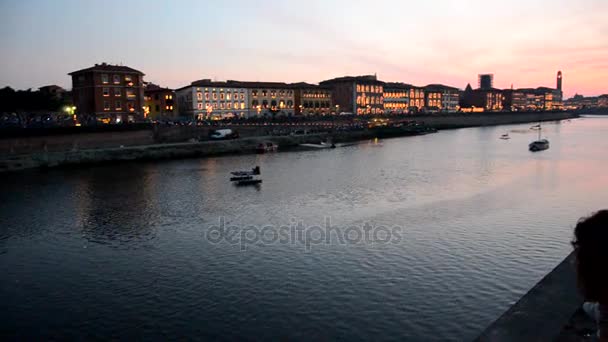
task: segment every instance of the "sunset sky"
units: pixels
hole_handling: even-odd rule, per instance
[[[255,0],[210,1],[204,0],[89,0],[1,0],[0,5],[0,87],[33,88],[52,83],[71,88],[71,82],[66,73],[102,62],[127,65],[146,73],[145,79],[168,87],[179,87],[201,78],[223,80],[307,82],[316,83],[322,80],[345,75],[376,74],[383,81],[400,81],[419,85],[442,83],[462,88],[469,82],[476,87],[478,73],[494,73],[496,88],[554,86],[557,70],[564,72],[564,92],[568,98],[576,93],[590,95],[608,93],[608,0],[522,0],[500,1],[478,0],[309,0],[305,1]]]

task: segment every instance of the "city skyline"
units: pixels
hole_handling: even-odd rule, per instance
[[[305,6],[268,0],[255,2],[236,0],[227,4],[204,1],[141,1],[92,3],[69,0],[54,1],[29,0],[1,3],[0,40],[7,53],[0,56],[0,85],[23,89],[55,84],[70,88],[69,72],[102,62],[128,65],[144,72],[147,81],[175,88],[203,78],[223,80],[306,82],[317,83],[323,80],[344,75],[377,74],[382,80],[404,82],[420,85],[440,83],[463,89],[468,82],[475,87],[478,73],[494,73],[497,88],[549,86],[554,88],[557,69],[564,71],[564,94],[567,99],[577,93],[592,96],[608,92],[602,82],[608,75],[608,24],[602,21],[602,14],[608,12],[608,4],[599,0],[586,0],[575,3],[564,1],[513,1],[508,8],[479,1],[439,1],[412,4],[386,0],[369,3],[358,1],[310,1]],[[102,15],[114,8],[119,15]]]

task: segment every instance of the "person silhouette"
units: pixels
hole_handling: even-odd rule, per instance
[[[576,265],[578,284],[582,294],[586,302],[583,305],[583,309],[590,317],[594,319],[598,327],[598,336],[600,341],[604,342],[608,341],[608,210],[601,210],[588,217],[583,218],[578,222],[574,230],[574,238],[572,242],[574,249],[576,260]]]

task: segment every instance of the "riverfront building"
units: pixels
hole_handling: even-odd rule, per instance
[[[191,82],[191,85],[176,89],[176,95],[180,114],[192,117],[197,120],[230,118],[235,117],[247,118],[258,117],[294,116],[294,89],[286,83],[272,82],[244,82],[231,80],[223,82],[217,82],[207,79]]]
[[[333,104],[331,87],[326,86],[322,86],[301,82],[303,83],[295,83],[290,85],[294,91],[294,113],[297,115],[327,115],[332,113],[336,113],[336,109]]]
[[[94,122],[107,123],[136,122],[144,119],[144,107],[143,73],[139,71],[126,66],[113,65],[102,63],[89,68],[68,73],[72,78],[72,94],[78,121],[88,123]]]
[[[144,110],[146,117],[153,120],[174,119],[177,115],[178,111],[176,103],[176,96],[174,90],[167,88],[163,88],[157,85],[151,84],[146,84],[144,91],[144,99],[145,103]]]
[[[458,88],[448,86],[440,84],[430,84],[425,87],[425,93],[432,94],[435,94],[431,96],[425,94],[426,104],[427,107],[436,107],[442,112],[454,112],[459,109],[460,91]]]
[[[480,109],[487,111],[499,111],[503,109],[503,90],[493,88],[487,89],[474,89],[468,84],[463,94],[461,101],[461,107],[467,108]]]
[[[402,83],[386,83],[384,87],[384,112],[391,114],[400,114],[409,113],[410,101],[409,96],[410,90],[413,86],[408,84]]]
[[[335,104],[338,112],[350,112],[358,115],[367,114],[380,114],[384,112],[384,82],[378,80],[375,75],[369,75],[365,76],[349,76],[331,79],[321,82],[320,85],[329,87],[332,91],[333,101]]]
[[[198,120],[213,119],[220,119],[230,117],[248,117],[248,90],[242,86],[225,82],[214,82],[208,79],[191,82],[192,84],[175,90],[176,96],[177,104],[180,115]]]

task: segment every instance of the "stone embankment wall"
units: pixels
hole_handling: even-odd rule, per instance
[[[97,163],[123,160],[160,159],[209,156],[232,153],[251,153],[260,142],[271,141],[284,148],[298,145],[302,143],[318,143],[326,138],[328,134],[310,134],[299,136],[265,136],[282,126],[233,126],[242,135],[240,139],[225,141],[205,141],[209,135],[210,127],[183,126],[115,132],[105,132],[9,138],[0,139],[0,172],[40,167],[51,167],[65,165]],[[502,113],[498,114],[456,115],[440,115],[412,116],[411,119],[441,129],[561,120],[571,118],[576,115],[563,113],[522,114]],[[367,131],[355,131],[331,134],[335,141],[352,141],[373,138],[374,133]],[[294,130],[315,129],[308,125],[294,126],[289,125],[289,129]]]

